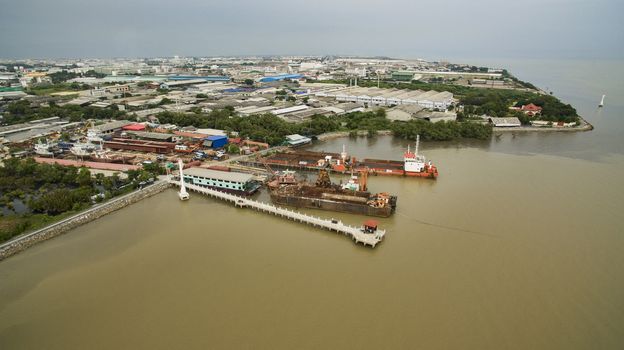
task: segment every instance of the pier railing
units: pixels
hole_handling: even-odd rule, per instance
[[[266,213],[294,221],[337,232],[348,236],[357,243],[361,243],[367,246],[375,247],[385,236],[385,230],[378,230],[373,233],[366,233],[360,228],[345,224],[341,221],[335,220],[330,220],[309,215],[270,204],[235,195],[204,187],[187,183],[185,185],[187,190],[193,191],[230,202],[241,208],[251,208]],[[171,184],[178,186],[180,185],[179,181],[169,180]]]

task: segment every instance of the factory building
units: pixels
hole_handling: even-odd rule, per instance
[[[308,144],[312,142],[313,141],[309,138],[298,134],[292,134],[294,135],[290,135],[286,136],[286,142],[291,146],[298,146]]]
[[[410,90],[351,87],[342,89],[329,91],[320,91],[315,94],[318,97],[332,97],[341,102],[350,102],[361,103],[369,106],[418,105],[424,108],[446,110],[454,101],[452,93],[446,92]]]
[[[121,128],[125,131],[144,131],[146,128],[145,124],[138,123],[134,123],[134,124],[127,125]]]
[[[203,146],[215,149],[224,147],[228,142],[228,140],[227,136],[216,135],[212,135],[205,138],[204,141]]]
[[[240,194],[250,195],[255,192],[260,186],[257,182],[253,181],[253,175],[243,173],[222,171],[193,167],[188,169],[184,170],[184,181],[191,184],[205,187],[214,188],[218,190]]]
[[[188,76],[180,75],[177,75],[173,76],[168,76],[167,78],[172,81],[198,80],[202,80],[203,83],[210,82],[229,82],[231,81],[230,77],[224,76],[194,76],[192,75]]]
[[[200,84],[206,83],[205,82],[205,80],[199,79],[188,79],[186,80],[176,80],[164,82],[160,84],[160,88],[162,89],[185,88],[191,85]]]
[[[133,136],[137,139],[144,140],[164,142],[172,142],[175,135],[166,133],[151,132],[137,131],[127,131],[126,133]]]
[[[103,124],[94,126],[94,127],[89,130],[92,130],[99,135],[106,135],[114,133],[114,132],[122,130],[123,127],[134,123],[131,122],[126,120],[123,120],[119,121],[113,121]]]
[[[302,79],[304,76],[301,74],[281,74],[283,75],[267,76],[259,79],[258,81],[262,83],[267,83],[285,80],[287,79],[294,80]]]
[[[392,72],[391,76],[392,80],[397,81],[412,81],[414,78],[415,72],[407,71],[394,71],[396,72]]]
[[[296,105],[298,106],[294,106],[275,110],[274,110],[270,112],[274,115],[280,115],[297,112],[303,111],[308,109],[309,107],[305,105]]]
[[[455,121],[457,118],[457,114],[453,112],[447,111],[442,112],[429,110],[417,105],[398,105],[398,106],[388,109],[386,115],[389,120],[398,121],[408,121],[414,119],[419,119],[428,121],[434,123],[441,121]]]

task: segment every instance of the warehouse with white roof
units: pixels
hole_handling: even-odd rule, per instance
[[[375,105],[381,106],[404,105],[418,105],[424,108],[446,110],[454,101],[452,93],[447,92],[412,90],[390,89],[383,89],[372,87],[350,87],[344,89],[328,91],[320,91],[315,94],[318,97],[332,97],[341,102],[351,102],[364,103],[370,106]]]

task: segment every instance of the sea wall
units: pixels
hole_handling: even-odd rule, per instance
[[[493,132],[496,133],[531,132],[576,132],[589,131],[594,129],[593,125],[589,123],[585,123],[581,125],[573,127],[534,127],[530,126],[512,127],[493,127]]]
[[[0,261],[20,252],[38,243],[60,235],[82,225],[97,219],[112,212],[120,209],[163,191],[171,185],[164,181],[160,181],[152,185],[117,198],[114,198],[107,202],[96,206],[76,215],[30,233],[25,234],[0,245]]]

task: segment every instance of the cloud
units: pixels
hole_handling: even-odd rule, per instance
[[[624,57],[624,26],[617,16],[624,10],[623,2],[615,0],[582,1],[568,0],[522,0],[511,2],[488,0],[463,1],[459,0],[415,1],[406,0],[374,1],[304,0],[227,1],[179,0],[172,2],[137,0],[112,0],[100,2],[73,0],[32,0],[2,1],[0,15],[0,57],[121,57],[187,55],[300,54],[348,54],[435,58],[452,56],[473,57],[559,57],[564,58],[587,57]]]

